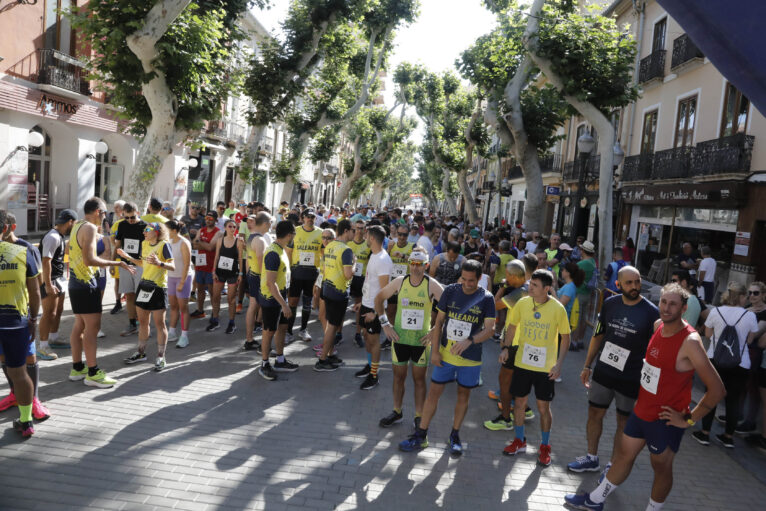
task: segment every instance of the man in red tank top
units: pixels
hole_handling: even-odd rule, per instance
[[[197,302],[197,310],[190,315],[193,318],[202,318],[205,316],[204,309],[204,304],[206,291],[212,295],[213,291],[213,267],[215,256],[215,247],[218,239],[222,234],[216,225],[218,217],[217,213],[211,210],[206,213],[205,220],[205,226],[198,231],[197,235],[192,243],[193,253],[195,256],[195,286]]]
[[[699,335],[682,317],[690,293],[674,283],[663,287],[659,306],[660,318],[655,324],[655,332],[648,345],[641,374],[641,386],[635,407],[627,422],[612,467],[601,477],[599,486],[589,494],[567,495],[565,500],[571,507],[588,510],[602,510],[606,497],[627,479],[638,455],[647,445],[655,476],[647,511],[655,511],[661,509],[672,488],[672,465],[685,429],[693,425],[715,407],[725,394],[723,383],[708,358]],[[707,390],[697,406],[690,411],[692,380],[696,371]]]

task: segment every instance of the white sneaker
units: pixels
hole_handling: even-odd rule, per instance
[[[299,339],[305,342],[311,342],[312,340],[311,336],[310,335],[307,331],[308,330],[300,330],[297,336],[298,338]]]
[[[562,381],[562,379],[563,378],[559,377],[554,380],[556,384],[557,383],[561,383]]]
[[[166,362],[164,357],[157,357],[154,368],[154,370],[158,372],[163,370],[166,366]]]
[[[178,338],[178,342],[176,344],[176,348],[184,348],[188,346],[189,344],[189,340],[187,335],[183,334]]]
[[[101,330],[100,329],[97,335],[97,338],[102,338],[106,337],[106,334]]]
[[[285,345],[288,345],[294,342],[295,338],[293,334],[287,333],[285,335],[285,339],[284,341]]]
[[[172,333],[169,329],[168,333],[168,337],[167,341],[170,342],[176,342],[179,338],[177,331],[172,331]]]

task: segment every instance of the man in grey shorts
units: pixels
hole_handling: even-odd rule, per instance
[[[654,323],[660,317],[657,307],[641,296],[641,276],[637,269],[631,266],[624,266],[618,273],[618,284],[621,294],[613,296],[604,301],[580,378],[588,390],[589,410],[586,431],[588,447],[587,455],[579,457],[568,465],[568,469],[574,472],[599,471],[600,467],[597,453],[605,415],[612,402],[616,401],[617,427],[612,458],[614,458],[622,432],[638,396],[643,359],[654,329]],[[610,468],[611,462],[605,467],[604,474]],[[595,359],[595,368],[591,368]]]
[[[121,248],[131,257],[135,259],[141,259],[141,243],[144,239],[144,230],[147,224],[140,219],[138,207],[135,203],[129,202],[123,206],[124,220],[119,225],[115,237],[115,255],[117,248]],[[118,292],[126,295],[126,303],[128,314],[129,326],[119,334],[124,337],[136,334],[138,329],[136,306],[136,291],[142,276],[142,268],[128,262],[129,266],[135,266],[135,272],[120,272],[119,287]]]

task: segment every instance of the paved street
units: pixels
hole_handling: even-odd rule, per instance
[[[264,509],[271,510],[294,509],[561,509],[564,493],[592,487],[598,474],[577,475],[566,472],[566,463],[583,453],[587,395],[576,379],[585,354],[571,353],[554,403],[553,464],[545,469],[535,464],[540,424],[536,418],[527,428],[532,452],[509,459],[500,453],[513,432],[489,432],[480,423],[496,414],[496,405],[485,396],[497,378],[497,345],[489,341],[485,353],[484,386],[475,391],[461,435],[467,452],[459,459],[451,459],[444,447],[451,425],[454,389],[448,389],[429,432],[431,447],[418,454],[400,453],[396,444],[411,431],[412,399],[410,388],[405,399],[406,422],[388,431],[377,427],[378,420],[391,410],[390,355],[385,351],[380,386],[372,391],[361,391],[353,374],[364,362],[364,352],[353,344],[353,326],[348,324],[339,354],[347,364],[336,373],[316,373],[312,369],[314,351],[302,341],[287,347],[288,357],[302,366],[298,372],[267,383],[254,370],[257,354],[241,351],[245,318],[238,316],[239,331],[232,336],[204,333],[205,320],[193,321],[189,349],[168,348],[168,369],[155,374],[150,363],[124,367],[122,360],[132,349],[134,340],[118,337],[128,319],[125,312],[116,316],[104,315],[106,338],[100,341],[99,364],[121,383],[106,391],[65,380],[71,363],[67,352],[56,362],[42,362],[40,396],[53,415],[38,427],[36,436],[25,442],[10,428],[15,409],[0,414],[0,509]],[[675,510],[746,509],[766,499],[766,485],[750,472],[766,473],[766,457],[758,453],[746,453],[741,438],[733,454],[716,445],[704,448],[687,436],[677,457],[674,489],[665,508]],[[630,478],[608,501],[608,510],[645,510],[652,478],[647,453],[642,454]],[[614,411],[608,413],[601,459],[611,451]],[[73,320],[69,311],[60,331],[68,335]],[[313,319],[309,331],[318,339],[318,322]],[[0,391],[5,396],[8,387],[3,380]],[[108,294],[105,302],[110,308],[114,301]],[[149,357],[153,360],[155,349],[150,343]]]

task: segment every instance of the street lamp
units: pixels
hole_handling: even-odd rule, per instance
[[[583,207],[582,203],[584,198],[585,193],[587,169],[587,161],[595,146],[595,139],[588,133],[586,132],[578,138],[577,143],[578,151],[581,161],[580,172],[578,182],[578,189],[575,204],[575,212],[572,229],[571,243],[576,243],[578,233],[577,229],[579,225]]]

